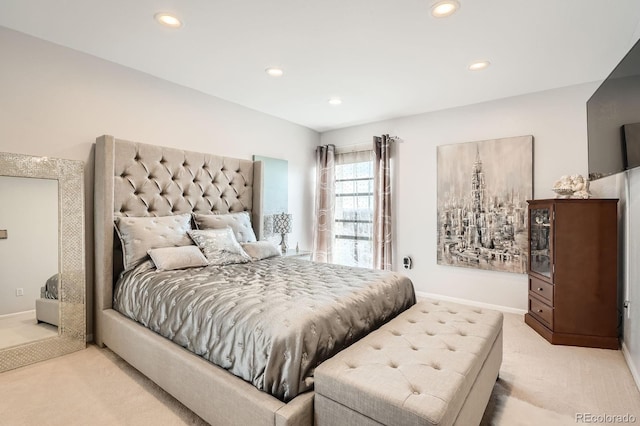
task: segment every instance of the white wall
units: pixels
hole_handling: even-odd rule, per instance
[[[623,294],[624,299],[630,301],[629,309],[624,312],[623,319],[623,350],[629,366],[638,387],[640,387],[640,167],[625,173],[626,182],[628,191],[625,198],[628,198],[626,212],[626,239],[624,264],[626,273]],[[640,22],[639,22],[632,40],[630,47],[640,38]]]
[[[87,257],[88,330],[91,334],[93,281],[93,225],[93,145],[97,136],[104,134],[135,141],[249,159],[255,154],[289,160],[289,210],[296,219],[290,241],[300,241],[301,247],[308,248],[311,244],[311,212],[313,207],[312,190],[313,149],[319,142],[319,135],[312,130],[91,56],[0,27],[0,50],[2,57],[0,76],[0,151],[80,160],[85,161]]]
[[[8,238],[0,240],[0,315],[35,310],[35,300],[40,297],[40,289],[44,286],[47,279],[59,271],[58,241],[58,180],[24,178],[0,176],[0,229],[7,230]],[[23,296],[16,296],[16,288],[22,288],[24,292]]]
[[[554,194],[551,189],[554,182],[562,175],[578,173],[587,176],[586,102],[597,86],[596,82],[576,86],[515,97],[474,105],[395,119],[323,133],[321,137],[322,144],[351,145],[370,141],[373,135],[388,133],[404,139],[398,146],[396,160],[396,193],[395,214],[397,230],[396,237],[395,268],[400,270],[402,256],[410,255],[414,261],[414,269],[405,272],[413,281],[417,291],[464,299],[526,311],[528,286],[526,275],[436,265],[436,147],[440,145],[524,135],[534,135],[534,198],[552,198]]]
[[[623,352],[637,385],[640,387],[640,249],[640,168],[635,168],[623,174],[619,174],[595,181],[593,186],[598,190],[620,199],[619,206],[619,225],[620,233],[619,252],[621,257],[619,272],[619,296],[620,306],[625,301],[630,301],[628,309],[622,309],[622,344]],[[640,38],[640,21],[629,45],[630,49]],[[637,100],[629,100],[629,103],[637,103]],[[637,104],[635,108],[634,112],[637,112]]]
[[[640,260],[640,167],[627,172],[629,198],[626,213],[628,217],[627,242],[625,262],[627,267],[626,285],[623,294],[624,299],[630,301],[630,307],[624,312],[623,321],[623,343],[626,357],[637,384],[640,388]]]

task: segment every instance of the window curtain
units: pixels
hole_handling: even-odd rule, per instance
[[[391,155],[391,144],[392,140],[387,134],[380,137],[374,137],[374,150],[375,154],[374,175],[374,201],[373,258],[374,268],[379,269],[388,270],[392,270],[392,219],[391,204],[392,200],[391,171],[390,165]]]
[[[317,262],[332,263],[333,232],[335,193],[335,145],[323,145],[316,148],[316,183],[315,206],[315,215],[312,254],[312,260]]]

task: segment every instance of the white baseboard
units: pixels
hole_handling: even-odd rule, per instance
[[[637,387],[640,391],[640,376],[635,366],[632,361],[631,355],[624,341],[623,340],[621,345],[622,349],[622,353]]]
[[[33,310],[31,310],[13,313],[8,314],[0,315],[0,318],[7,318],[20,315],[27,314],[34,314],[35,316],[35,309]]]
[[[525,310],[499,305],[489,304],[465,299],[461,299],[453,297],[423,292],[416,292],[416,296],[418,297],[434,299],[452,302],[467,305],[475,306],[503,312],[523,315],[528,312]]]

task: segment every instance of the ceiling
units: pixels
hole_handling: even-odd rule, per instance
[[[0,0],[0,25],[72,48],[319,131],[431,111],[603,79],[630,48],[640,20],[640,0],[459,0],[461,8],[450,18],[435,18],[429,15],[433,0],[59,0]],[[181,29],[164,28],[153,19],[154,13],[171,11],[185,23]],[[466,69],[472,60],[487,59],[492,63],[486,70],[473,72]],[[271,66],[283,67],[285,75],[279,78],[269,77],[264,70]],[[329,105],[328,100],[336,95],[344,101],[340,106]]]

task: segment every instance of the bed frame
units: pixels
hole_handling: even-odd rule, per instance
[[[250,384],[125,317],[112,308],[113,284],[122,269],[121,253],[118,239],[114,235],[114,219],[119,216],[161,216],[194,212],[204,213],[250,211],[256,235],[260,235],[260,225],[262,221],[262,163],[191,152],[120,140],[108,135],[97,138],[95,153],[95,336],[95,343],[109,348],[205,420],[213,425],[313,425],[313,392],[303,393],[286,404]]]

